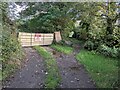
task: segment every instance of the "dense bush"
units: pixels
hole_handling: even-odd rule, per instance
[[[87,38],[87,30],[83,28],[79,27],[77,27],[72,30],[76,33],[74,33],[73,37],[78,39],[79,40],[86,40]]]
[[[89,50],[93,50],[94,48],[94,43],[91,41],[86,41],[84,45],[84,48]]]
[[[113,57],[114,58],[119,57],[120,50],[118,49],[120,48],[114,48],[116,47],[111,48],[105,45],[100,45],[97,50],[98,52],[106,56]]]
[[[118,47],[112,46],[114,47],[110,47],[106,45],[104,44],[106,43],[102,44],[104,42],[99,43],[101,42],[96,40],[95,42],[94,40],[92,41],[89,40],[85,42],[84,47],[86,49],[92,51],[90,50],[95,50],[101,54],[103,54],[103,55],[115,58],[119,58],[120,56],[120,48]]]
[[[21,55],[20,54],[21,50],[21,47],[17,39],[16,35],[13,34],[9,31],[12,31],[12,29],[7,27],[10,26],[6,24],[3,26],[4,32],[2,32],[2,39],[1,37],[2,41],[1,39],[2,43],[2,57],[4,61],[9,60],[10,59],[12,55],[17,54]]]
[[[4,28],[4,32],[2,32],[2,39],[1,37],[2,41],[1,39],[2,43],[2,48],[1,49],[2,57],[1,55],[2,61],[2,67],[3,75],[2,79],[4,79],[10,75],[14,70],[16,68],[19,66],[20,66],[21,60],[22,59],[24,55],[23,56],[23,51],[17,39],[16,35],[12,34],[11,34],[9,30],[12,30],[7,28],[9,27],[6,25],[4,25],[3,30]]]
[[[0,60],[2,63],[2,78],[0,78],[0,80],[3,80],[9,76],[15,69],[16,68],[21,64],[21,59],[22,59],[24,55],[23,56],[23,51],[18,41],[18,39],[16,33],[17,28],[15,27],[17,27],[14,21],[10,21],[12,20],[7,16],[8,14],[7,12],[8,8],[7,10],[8,5],[4,3],[0,4],[1,5],[2,5],[2,21],[0,29],[1,30],[0,37],[1,45],[0,43],[1,55]],[[6,5],[6,8],[3,6]],[[1,11],[1,6],[0,8]]]
[[[104,38],[107,39],[105,41],[107,42],[105,42],[107,46],[112,47],[117,46],[115,47],[119,47],[118,43],[119,45],[119,38],[113,34],[112,35],[108,35]]]

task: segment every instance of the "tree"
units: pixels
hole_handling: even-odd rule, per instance
[[[24,26],[28,26],[27,29],[28,27],[28,32],[49,32],[60,31],[64,31],[64,29],[68,26],[69,26],[70,23],[68,22],[71,22],[71,17],[66,13],[69,11],[71,3],[56,3],[52,2],[54,3],[28,3],[28,8],[24,11],[21,13],[21,16],[27,19],[26,22],[28,22],[23,25]],[[29,17],[29,19],[26,18]]]

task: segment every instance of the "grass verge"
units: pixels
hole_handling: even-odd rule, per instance
[[[71,54],[73,52],[73,48],[68,46],[58,45],[59,44],[54,44],[50,46],[60,52],[67,54]]]
[[[115,87],[116,82],[118,79],[118,68],[119,70],[118,65],[118,61],[113,59],[114,58],[109,58],[93,53],[95,52],[84,51],[86,50],[81,50],[80,52],[76,57],[77,60],[84,65],[87,70],[90,74],[92,78],[96,83],[97,87],[104,88],[110,88]]]
[[[12,74],[16,72],[16,70],[20,68],[22,63],[22,61],[25,57],[25,54],[22,48],[17,52],[14,52],[8,60],[4,60],[3,58],[0,58],[0,62],[2,62],[0,64],[2,64],[2,69],[0,71],[1,76],[0,74],[0,80],[4,80],[3,81],[10,77]]]
[[[39,46],[36,46],[34,47],[38,52],[45,60],[43,61],[45,61],[45,65],[47,70],[47,74],[48,73],[45,80],[45,84],[46,88],[50,88],[55,89],[57,87],[60,80],[59,72],[58,69],[56,61],[52,56],[52,54],[47,51],[43,48]]]

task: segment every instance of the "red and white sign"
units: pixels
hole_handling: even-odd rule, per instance
[[[34,39],[36,41],[41,41],[41,34],[35,34]]]

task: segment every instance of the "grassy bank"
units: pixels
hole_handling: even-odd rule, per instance
[[[16,41],[15,45],[14,46],[13,45],[14,49],[13,48],[4,46],[2,50],[3,50],[2,54],[3,54],[1,59],[2,65],[2,72],[1,70],[2,76],[1,74],[0,80],[4,80],[8,78],[10,76],[19,68],[20,68],[22,61],[25,57],[25,55],[24,51],[18,42]],[[7,52],[7,56],[6,54]]]
[[[117,60],[111,59],[113,58],[109,58],[99,55],[98,55],[93,52],[85,51],[86,50],[81,50],[80,52],[76,57],[79,62],[82,63],[90,74],[92,78],[96,83],[97,86],[101,88],[110,88],[114,87],[116,82],[118,79],[118,64]]]
[[[47,71],[47,75],[45,80],[45,84],[46,88],[50,88],[55,89],[57,87],[60,80],[60,78],[57,65],[56,61],[52,56],[52,54],[47,51],[43,48],[39,46],[37,46],[33,47],[37,50],[40,55],[44,58],[45,64]]]
[[[73,48],[68,46],[64,46],[56,44],[54,44],[50,46],[60,52],[67,54],[69,54],[73,52]]]

